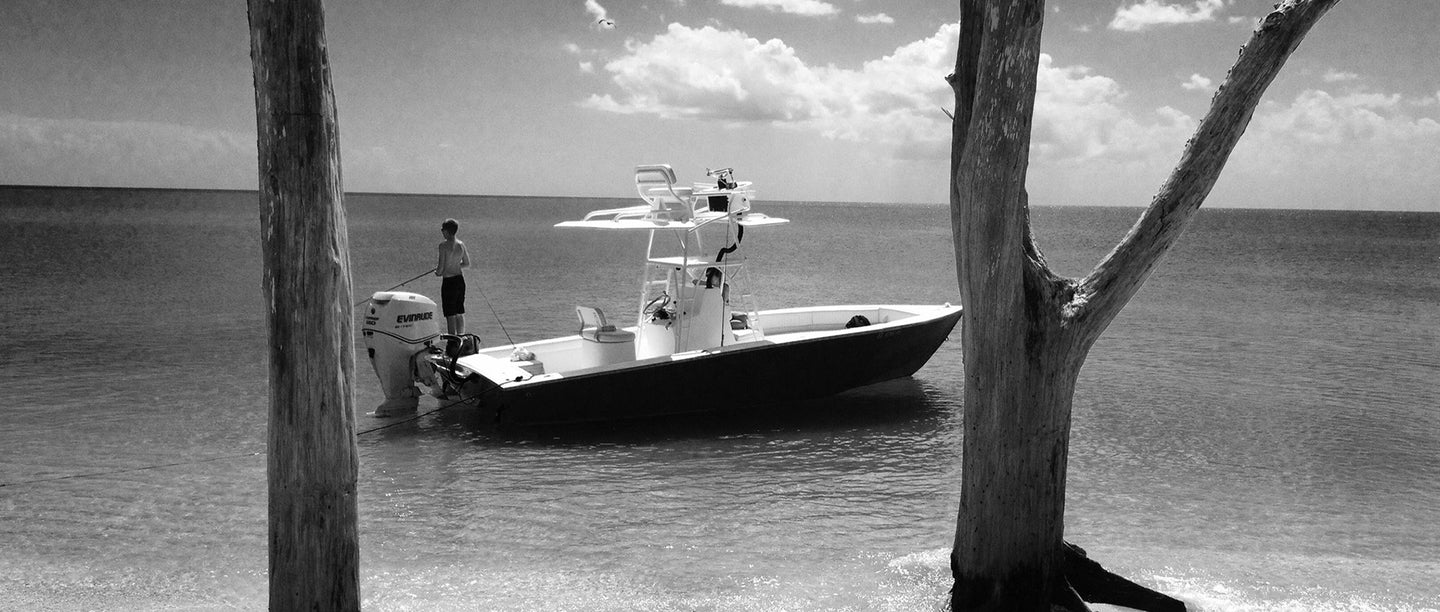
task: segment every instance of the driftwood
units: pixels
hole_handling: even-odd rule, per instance
[[[1185,612],[1186,606],[1179,600],[1130,581],[1103,568],[1099,563],[1089,559],[1085,550],[1068,542],[1064,542],[1064,576],[1073,590],[1084,602],[1113,604],[1148,612]]]
[[[1266,88],[1312,25],[1338,0],[1286,0],[1259,24],[1220,89],[1175,169],[1126,238],[1083,279],[1062,278],[1051,270],[1030,234],[1026,179],[1041,30],[1045,11],[1044,0],[962,0],[959,47],[954,72],[948,79],[956,95],[952,126],[951,204],[957,271],[964,316],[962,340],[965,374],[961,498],[951,565],[955,580],[950,603],[954,610],[1086,610],[1082,599],[1111,596],[1127,588],[1063,543],[1063,512],[1074,384],[1088,351],[1181,234],[1213,186]],[[1160,600],[1155,609],[1177,609]]]
[[[249,0],[251,47],[256,96],[263,259],[263,291],[268,312],[270,401],[268,452],[270,610],[359,610],[357,499],[358,454],[354,438],[354,347],[348,243],[342,199],[338,135],[320,0]]]

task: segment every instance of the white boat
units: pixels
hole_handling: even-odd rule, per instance
[[[558,223],[557,228],[649,232],[634,326],[617,328],[598,307],[578,304],[576,332],[553,338],[482,349],[476,337],[440,335],[434,301],[417,293],[389,291],[372,295],[361,332],[387,399],[376,411],[376,416],[402,416],[416,411],[421,384],[442,401],[466,401],[492,413],[498,423],[551,423],[611,420],[704,411],[820,397],[914,373],[931,357],[961,318],[958,305],[828,305],[759,310],[754,295],[747,292],[747,267],[741,246],[747,228],[777,227],[789,221],[753,211],[751,183],[734,181],[729,168],[708,172],[713,181],[681,187],[669,165],[637,166],[635,184],[643,205],[592,211],[581,220]]]

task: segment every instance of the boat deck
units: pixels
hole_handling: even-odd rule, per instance
[[[721,346],[652,358],[656,360],[683,359],[687,353],[698,354],[754,345],[798,342],[844,330],[855,316],[865,317],[869,326],[881,326],[943,313],[953,307],[894,305],[842,305],[771,310],[758,313],[758,329],[731,330]],[[617,341],[601,342],[576,335],[481,349],[478,354],[490,359],[508,362],[536,377],[547,378],[543,375],[570,374],[636,362],[633,351],[617,345],[632,341],[618,340],[636,332],[633,326],[618,330]],[[518,346],[534,354],[533,359],[524,361],[511,360]]]

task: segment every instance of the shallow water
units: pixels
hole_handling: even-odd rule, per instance
[[[1440,214],[1203,210],[1196,225],[1093,350],[1078,384],[1068,486],[1067,536],[1109,567],[1208,610],[1419,610],[1439,608],[1440,406]],[[929,610],[948,588],[946,561],[958,501],[961,400],[959,330],[917,376],[817,402],[736,413],[616,425],[495,431],[464,410],[443,410],[394,427],[360,416],[361,597],[372,610]],[[263,610],[266,601],[265,426],[267,410],[257,211],[252,193],[143,190],[0,189],[0,281],[7,290],[0,390],[7,399],[0,447],[0,609]],[[432,266],[439,219],[453,215],[482,264],[472,275],[469,326],[494,344],[570,331],[576,302],[624,313],[633,307],[638,241],[551,229],[552,224],[616,202],[600,199],[359,196],[347,198],[356,299]],[[957,302],[947,212],[942,207],[791,204],[766,209],[795,223],[745,237],[764,308],[815,302]],[[1053,265],[1076,274],[1121,237],[1136,210],[1036,208],[1037,237]],[[361,353],[356,409],[368,411],[382,399]],[[436,296],[439,283],[426,277],[409,288]]]

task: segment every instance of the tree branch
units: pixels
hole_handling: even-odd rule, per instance
[[[956,70],[946,78],[955,94],[956,105],[952,120],[952,169],[957,166],[967,140],[977,89],[977,71],[982,40],[982,17],[983,4],[978,0],[963,0],[962,4]]]
[[[1116,248],[1081,282],[1067,314],[1075,319],[1085,347],[1092,343],[1134,294],[1181,235],[1215,183],[1228,158],[1250,120],[1264,92],[1308,31],[1338,0],[1286,0],[1261,21],[1212,100],[1211,108],[1186,146],[1182,158],[1142,216]]]

